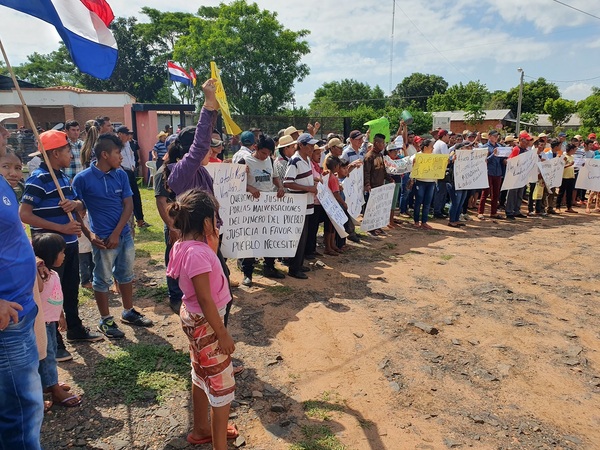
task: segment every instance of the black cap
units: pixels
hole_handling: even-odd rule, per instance
[[[129,130],[129,128],[125,126],[121,126],[117,128],[116,132],[118,133],[129,134],[133,134],[133,132]]]

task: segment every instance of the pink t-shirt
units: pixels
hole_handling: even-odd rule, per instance
[[[45,322],[58,322],[60,318],[63,307],[63,294],[59,276],[57,272],[53,270],[50,270],[50,275],[44,283],[43,289],[40,295],[41,297],[44,319]]]
[[[170,258],[167,270],[167,275],[178,280],[179,286],[183,293],[183,301],[188,311],[193,313],[204,314],[198,302],[193,284],[192,278],[201,274],[208,273],[212,299],[219,310],[223,308],[231,299],[227,278],[224,274],[219,259],[213,250],[204,242],[193,240],[176,242],[170,252]]]

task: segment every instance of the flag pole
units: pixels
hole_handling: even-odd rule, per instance
[[[65,200],[64,194],[54,172],[52,169],[50,162],[39,136],[37,129],[23,95],[13,69],[9,61],[8,57],[1,39],[0,40],[0,49],[7,67],[9,71],[26,116],[31,126],[35,138],[38,143],[39,149],[49,170],[49,172],[59,194],[60,200]],[[66,213],[70,221],[74,221],[73,215]]]
[[[171,104],[173,103],[172,96],[172,82],[170,78],[169,68],[168,64],[169,60],[167,62],[167,85],[169,93],[169,103]],[[169,111],[170,122],[171,124],[171,128],[173,128],[173,120],[172,111]]]

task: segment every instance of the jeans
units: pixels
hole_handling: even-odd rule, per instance
[[[169,300],[171,304],[176,304],[182,301],[183,294],[178,284],[178,280],[168,276],[166,276],[166,280],[168,289]],[[165,267],[168,267],[170,254],[171,249],[173,245],[169,241],[169,230],[165,225],[164,230],[164,237],[166,246],[164,258],[165,262]]]
[[[40,450],[40,433],[43,417],[43,406],[42,387],[38,370],[38,354],[33,326],[38,311],[37,307],[21,318],[17,324],[12,323],[4,331],[0,331],[0,450]]]
[[[408,211],[409,203],[409,199],[412,193],[412,189],[408,189],[408,184],[410,180],[410,172],[402,175],[402,189],[400,199],[400,213],[406,214]]]
[[[446,185],[447,183],[443,180],[439,180],[437,183],[437,191],[435,192],[434,203],[434,215],[442,215],[443,213],[447,198],[447,189]],[[416,204],[415,207],[416,210]]]
[[[111,249],[101,249],[94,247],[93,250],[95,266],[93,280],[93,290],[100,292],[107,292],[112,284],[113,276],[117,282],[121,284],[126,284],[132,282],[134,275],[134,266],[135,252],[133,239],[130,233],[121,236],[117,248]]]
[[[450,194],[451,201],[451,205],[449,213],[449,222],[458,222],[461,214],[463,205],[468,195],[472,191],[464,190],[455,190],[453,185],[451,183],[447,183],[447,190]]]
[[[41,378],[41,384],[44,389],[58,384],[58,377],[56,355],[57,348],[56,339],[57,328],[55,322],[46,323],[47,345],[47,357],[39,361],[38,371]]]
[[[490,200],[491,210],[490,215],[494,217],[497,213],[500,195],[500,191],[502,182],[502,176],[494,176],[488,175],[489,188],[483,190],[481,194],[479,206],[478,213],[479,214],[483,215],[485,211],[485,205],[488,195],[490,196]]]
[[[94,265],[92,252],[87,252],[85,253],[79,253],[79,268],[81,283],[82,286],[92,282],[93,276],[93,271]]]
[[[132,170],[122,169],[126,172],[133,195],[132,199],[133,201],[133,210],[135,218],[139,221],[144,219],[141,197],[135,174]]]
[[[68,329],[77,329],[82,326],[82,322],[79,317],[78,308],[79,299],[78,299],[80,279],[79,274],[80,269],[79,264],[79,255],[78,242],[66,245],[64,262],[59,268],[55,268],[61,280],[61,286],[63,293],[63,307]]]
[[[427,182],[416,180],[414,184],[416,192],[415,198],[414,217],[414,222],[416,223],[420,222],[427,223],[429,211],[430,209],[436,182]],[[421,216],[421,205],[423,209]],[[444,193],[446,190],[444,187]]]
[[[507,216],[516,216],[522,213],[520,210],[524,192],[525,187],[514,189],[508,190],[506,205],[505,211]]]

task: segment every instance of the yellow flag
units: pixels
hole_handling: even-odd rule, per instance
[[[219,104],[227,132],[232,135],[239,135],[242,131],[238,125],[233,120],[230,113],[225,91],[224,90],[220,76],[220,72],[213,60],[210,64],[211,68],[211,78],[216,79],[216,98]]]

